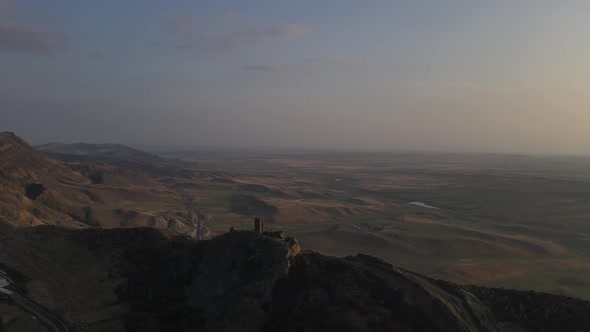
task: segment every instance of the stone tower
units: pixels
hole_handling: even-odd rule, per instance
[[[263,220],[259,218],[255,218],[255,232],[259,234],[265,233],[264,232],[264,220]]]

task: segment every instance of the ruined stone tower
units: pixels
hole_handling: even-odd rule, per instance
[[[263,220],[259,218],[255,218],[255,232],[259,234],[265,233],[264,232],[264,220]]]

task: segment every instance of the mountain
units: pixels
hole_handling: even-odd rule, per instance
[[[73,162],[96,165],[97,164],[103,164],[130,169],[138,169],[153,176],[189,178],[193,176],[193,172],[190,170],[191,164],[175,159],[163,158],[147,152],[119,144],[100,144],[78,143],[73,144],[55,143],[51,143],[34,147],[52,158],[65,162]]]
[[[0,231],[15,227],[48,224],[77,228],[93,226],[112,227],[125,227],[148,226],[170,228],[184,232],[186,227],[181,223],[178,207],[170,202],[179,195],[173,190],[140,170],[107,165],[79,164],[67,164],[51,158],[32,147],[12,132],[0,133]]]
[[[0,235],[0,268],[8,271],[15,279],[20,292],[62,318],[71,331],[377,331],[582,331],[590,328],[589,302],[539,293],[521,292],[475,287],[466,288],[447,282],[434,280],[392,265],[377,258],[362,254],[341,258],[327,256],[300,247],[297,240],[292,238],[282,239],[275,234],[261,235],[248,231],[234,231],[209,240],[196,242],[168,231],[149,228],[71,230],[50,226],[17,229],[10,237]],[[0,315],[6,332],[27,330],[33,332],[38,328],[28,314],[0,301]]]

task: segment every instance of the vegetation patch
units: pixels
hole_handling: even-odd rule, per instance
[[[28,198],[32,200],[36,200],[38,197],[46,191],[46,187],[42,184],[36,183],[31,183],[26,185],[25,190],[25,194]]]

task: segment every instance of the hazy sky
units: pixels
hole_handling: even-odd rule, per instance
[[[590,154],[590,0],[251,0],[185,0],[0,0],[0,131],[13,131],[33,144],[52,142],[107,142],[210,147],[285,147],[394,150],[401,149]]]

